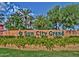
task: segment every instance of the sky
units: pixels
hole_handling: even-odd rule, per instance
[[[39,14],[46,15],[48,10],[52,8],[54,8],[52,7],[56,5],[65,6],[71,4],[79,4],[79,2],[12,2],[12,3],[21,8],[27,8],[31,10],[32,10],[32,12],[36,15],[41,15]]]

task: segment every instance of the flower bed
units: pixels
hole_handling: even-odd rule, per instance
[[[75,50],[79,50],[79,37],[68,37],[64,38],[60,37],[56,38],[58,37],[54,38],[50,38],[50,39],[45,37],[41,38],[29,37],[17,37],[19,38],[11,37],[1,37],[0,40],[0,47],[14,48],[21,49],[28,49],[41,50],[72,50],[70,49]]]

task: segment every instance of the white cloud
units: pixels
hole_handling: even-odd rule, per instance
[[[29,15],[34,16],[36,14],[32,13],[29,13]]]

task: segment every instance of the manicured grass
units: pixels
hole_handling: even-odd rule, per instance
[[[79,56],[79,51],[51,51],[53,52],[49,51],[26,51],[13,49],[4,48],[0,48],[0,56],[3,57],[75,57]]]

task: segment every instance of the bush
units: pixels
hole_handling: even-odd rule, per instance
[[[25,48],[26,43],[27,44],[32,45],[33,43],[33,45],[46,46],[47,49],[54,49],[52,48],[56,45],[65,47],[65,45],[73,44],[76,45],[74,44],[79,44],[79,38],[77,37],[72,37],[60,38],[56,37],[58,38],[53,38],[49,39],[45,37],[41,38],[29,37],[17,37],[19,38],[11,37],[0,37],[0,45],[4,45],[6,48],[6,44],[14,44],[19,48]]]

